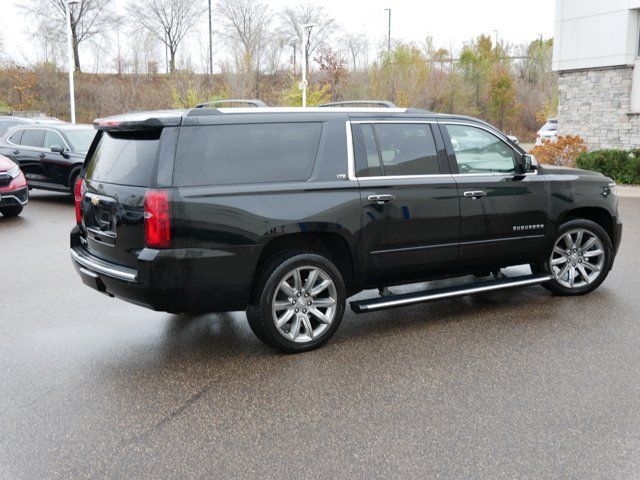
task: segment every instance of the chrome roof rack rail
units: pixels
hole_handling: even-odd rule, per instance
[[[398,108],[393,102],[382,100],[356,100],[352,101],[342,101],[325,103],[318,106],[321,107],[338,107],[359,106],[372,105],[389,108]]]
[[[214,106],[228,104],[244,104],[259,108],[267,107],[268,105],[262,101],[257,99],[222,99],[199,104],[194,108],[205,108],[210,106]]]

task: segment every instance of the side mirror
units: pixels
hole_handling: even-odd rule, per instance
[[[61,155],[66,158],[68,158],[68,154],[67,152],[62,146],[58,145],[52,145],[50,149],[52,153],[57,153]]]
[[[524,154],[521,159],[517,166],[516,171],[517,174],[525,174],[529,172],[537,170],[538,166],[534,156],[529,154]]]

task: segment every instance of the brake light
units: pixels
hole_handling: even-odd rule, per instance
[[[84,196],[86,192],[86,187],[83,178],[79,177],[75,180],[74,189],[74,197],[75,205],[76,219],[77,225],[82,225],[82,203]]]
[[[148,190],[145,195],[144,202],[144,217],[146,245],[153,248],[168,248],[171,244],[170,213],[168,190]]]

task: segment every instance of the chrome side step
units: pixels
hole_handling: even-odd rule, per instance
[[[437,288],[424,291],[393,295],[371,299],[355,301],[350,302],[351,310],[356,313],[362,313],[391,308],[416,304],[442,299],[468,295],[478,293],[545,283],[552,278],[550,275],[529,275],[517,277],[500,279],[457,286]]]

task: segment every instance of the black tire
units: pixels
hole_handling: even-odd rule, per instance
[[[346,299],[346,292],[344,283],[341,273],[332,262],[323,256],[314,253],[301,251],[285,251],[272,257],[265,262],[258,272],[250,303],[246,311],[248,322],[251,329],[258,338],[265,343],[283,352],[290,353],[297,353],[311,350],[320,347],[330,339],[338,328],[343,317]],[[310,267],[316,268],[331,279],[335,288],[335,308],[332,321],[326,326],[320,335],[308,341],[296,342],[283,334],[276,325],[272,310],[272,303],[275,299],[281,283],[294,269]],[[308,318],[316,322],[315,318],[309,313]],[[317,326],[322,324],[318,321]]]
[[[560,227],[551,248],[547,255],[548,260],[531,265],[532,273],[546,273],[551,274],[554,278],[542,285],[555,294],[565,296],[574,296],[587,294],[599,287],[606,278],[611,268],[613,260],[613,248],[611,240],[606,231],[599,225],[591,220],[581,219],[576,219],[563,223]],[[604,260],[598,276],[592,282],[580,287],[576,287],[570,288],[560,283],[556,278],[552,270],[551,261],[553,250],[557,242],[565,236],[568,232],[577,230],[581,229],[598,238],[602,245],[604,252]]]
[[[19,216],[23,209],[23,206],[9,206],[7,207],[0,208],[0,212],[3,216],[8,217],[14,217]]]

